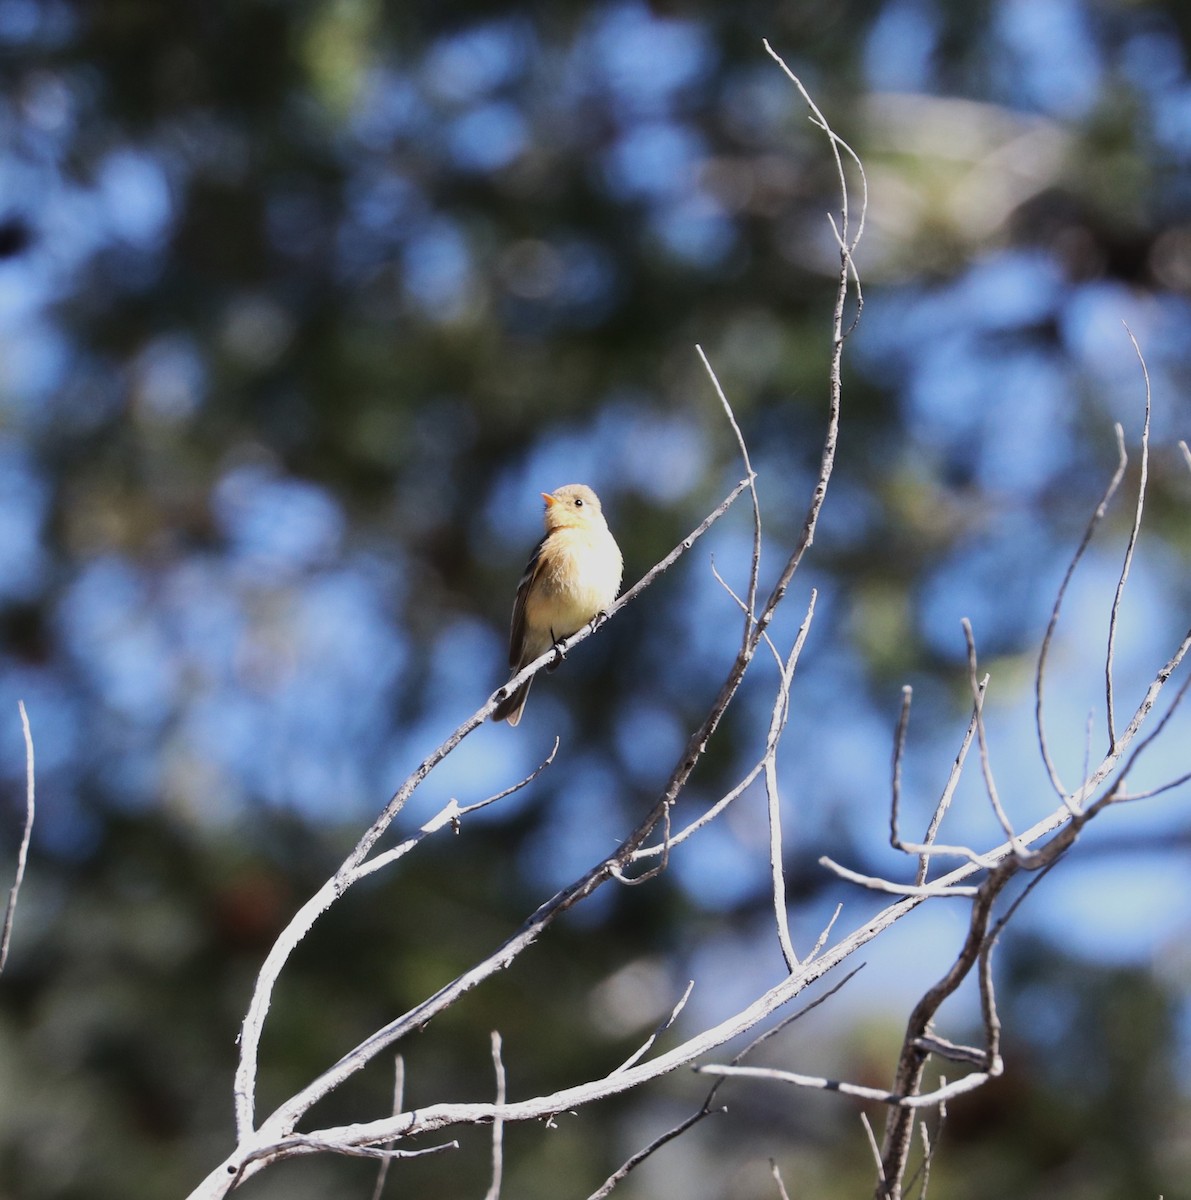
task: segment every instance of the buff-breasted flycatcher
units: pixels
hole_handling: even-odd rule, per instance
[[[546,533],[532,554],[519,584],[511,621],[509,660],[513,675],[547,651],[554,644],[576,632],[613,603],[619,591],[623,568],[622,555],[606,524],[598,498],[588,486],[573,483],[559,488],[550,494],[541,493],[546,504],[544,519]],[[492,720],[506,720],[515,727],[520,720],[532,679],[526,681],[495,708]]]

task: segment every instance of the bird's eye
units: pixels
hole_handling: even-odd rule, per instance
[[[576,507],[583,507],[584,503],[583,498],[575,498],[574,503]]]

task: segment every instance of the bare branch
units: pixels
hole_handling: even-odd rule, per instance
[[[711,568],[713,576],[747,617],[751,612],[745,600],[740,597],[731,587],[722,576],[716,567],[713,556],[711,560]],[[773,655],[780,670],[782,663],[782,658],[767,631],[763,636],[764,641]]]
[[[502,1041],[499,1032],[493,1031],[491,1035],[491,1050],[496,1081],[495,1106],[498,1114],[493,1121],[492,1152],[492,1181],[484,1200],[499,1200],[503,1170],[503,1140],[504,1122],[499,1113],[505,1103],[506,1095],[506,1076],[501,1054]]]
[[[1191,646],[1191,631],[1190,629],[1172,656],[1159,670],[1149,686],[1125,730],[1097,768],[1088,777],[1075,794],[1075,800],[1081,804],[1110,773],[1117,765],[1124,751],[1131,743],[1146,720],[1170,677],[1181,664]],[[1097,804],[1107,803],[1110,797],[1103,797]]]
[[[752,501],[753,521],[754,526],[752,559],[745,611],[745,626],[741,648],[747,649],[756,619],[755,609],[759,576],[762,541],[762,527],[759,500],[756,487],[756,476],[752,467],[746,443],[732,409],[716,375],[701,346],[696,344],[696,351],[711,381],[736,438],[744,465]]]
[[[922,1180],[919,1196],[920,1200],[927,1200],[927,1196],[930,1174],[938,1144],[938,1137],[932,1142],[927,1127],[925,1119],[922,1119],[918,1126],[923,1146],[923,1159],[920,1167]],[[938,1106],[938,1134],[941,1135],[947,1113],[945,1101]]]
[[[925,885],[930,858],[936,855],[963,857],[978,866],[986,865],[983,857],[968,847],[941,845],[935,842],[938,830],[954,796],[975,732],[987,686],[987,678],[979,682],[978,691],[973,703],[973,711],[961,746],[953,762],[946,782],[927,829],[923,843],[909,843],[901,839],[895,820],[892,826],[895,839],[894,848],[920,856],[915,881],[916,886]]]
[[[392,1111],[394,1115],[400,1112],[403,1104],[404,1082],[404,1057],[398,1053],[395,1057],[394,1082]],[[377,1179],[371,1200],[380,1200],[384,1189],[392,1159],[386,1157],[379,1166]]]
[[[1144,504],[1148,485],[1149,441],[1151,418],[1151,384],[1144,356],[1131,330],[1124,325],[1141,365],[1145,387],[1145,401],[1141,448],[1139,482],[1133,522],[1110,613],[1107,649],[1105,659],[1106,714],[1110,750],[1115,744],[1114,681],[1114,658],[1116,633],[1120,608],[1141,526]]]
[[[704,1107],[658,1137],[633,1155],[602,1184],[587,1200],[603,1200],[637,1167],[665,1145],[678,1137],[707,1116],[726,1111],[725,1109],[712,1109]]]
[[[388,1149],[377,1146],[349,1144],[322,1138],[316,1135],[295,1134],[268,1146],[256,1149],[245,1155],[243,1163],[236,1171],[229,1171],[228,1185],[235,1188],[248,1176],[265,1165],[291,1158],[323,1153],[385,1161],[424,1157],[459,1148],[458,1142],[454,1140],[434,1146],[409,1150]]]
[[[867,212],[868,195],[867,178],[861,161],[849,145],[834,132],[800,80],[773,49],[767,39],[763,39],[764,47],[797,89],[810,110],[815,124],[827,134],[831,142],[836,165],[842,199],[842,233],[840,237],[841,244],[849,255],[861,239]],[[849,218],[848,187],[840,153],[841,147],[858,169],[862,183],[862,201],[859,222],[856,233],[849,238]]]
[[[1119,792],[1114,799],[1114,803],[1134,802],[1149,799],[1175,789],[1191,781],[1191,771],[1162,784],[1138,793]]]
[[[657,1027],[645,1042],[627,1060],[614,1070],[612,1074],[628,1069],[641,1059],[656,1041],[658,1037],[672,1026],[686,1004],[693,990],[695,980],[691,979],[688,983],[682,995],[669,1014]]]
[[[552,749],[544,760],[525,778],[505,789],[480,801],[462,807],[454,797],[412,836],[404,840],[397,846],[368,860],[349,874],[348,880],[352,883],[389,865],[409,852],[428,836],[448,826],[458,832],[463,817],[480,810],[519,791],[532,782],[553,762],[561,743],[556,736]]]
[[[977,655],[972,625],[966,617],[961,622],[964,631],[968,656],[969,678],[976,714],[976,727],[982,772],[988,797],[996,815],[1006,835],[1017,849],[1018,845],[1016,835],[1001,803],[992,770],[983,715],[982,698],[987,689],[988,677],[977,679]]]
[[[15,876],[8,897],[0,938],[0,973],[3,972],[7,959],[20,889],[24,879],[35,816],[35,775],[34,746],[24,701],[18,701],[18,706],[25,746],[26,766],[26,815],[21,839],[18,850]]]
[[[724,1077],[751,1077],[786,1083],[805,1088],[830,1091],[856,1098],[882,1103],[894,1108],[907,1110],[935,1107],[953,1097],[974,1090],[991,1077],[982,1071],[974,1073],[927,1093],[900,1094],[826,1078],[806,1075],[773,1068],[704,1064],[695,1069],[700,1073]]]
[[[744,778],[710,808],[676,834],[661,843],[640,848],[632,853],[631,862],[664,854],[668,847],[677,846],[713,820],[733,801],[739,797],[756,779],[764,768],[765,760],[763,756],[750,770]]]
[[[777,1185],[779,1193],[779,1200],[790,1200],[788,1193],[775,1160],[771,1159],[770,1162],[771,1173]]]
[[[1118,452],[1117,467],[1086,527],[1081,540],[1070,560],[1056,596],[1040,649],[1035,675],[1035,723],[1040,751],[1053,788],[1060,797],[1068,794],[1059,776],[1050,754],[1044,728],[1044,685],[1049,653],[1063,602],[1077,566],[1085,553],[1097,528],[1107,512],[1107,507],[1123,479],[1128,460],[1125,445],[1123,427],[1118,422],[1113,426]]]
[[[899,884],[893,881],[852,871],[827,856],[820,856],[818,863],[847,881],[856,883],[869,889],[894,895],[924,899],[930,897],[971,897],[977,894],[978,888],[971,886],[947,886],[942,881],[927,885]]]
[[[848,972],[843,978],[820,995],[757,1036],[731,1059],[731,1065],[737,1065],[762,1045],[773,1038],[836,995],[865,967],[863,963]]]
[[[871,1152],[874,1158],[877,1172],[879,1185],[884,1187],[885,1183],[884,1165],[879,1147],[877,1143],[871,1123],[866,1113],[861,1111],[859,1116]]]
[[[722,1081],[717,1080],[708,1093],[700,1109],[632,1156],[587,1200],[603,1200],[628,1173],[660,1148],[709,1115],[727,1110],[712,1106]],[[766,1041],[837,993],[862,968],[858,967],[849,972],[847,976],[823,994],[753,1040],[732,1059],[733,1064],[740,1062],[744,1057]]]
[[[764,769],[770,834],[770,861],[773,903],[779,944],[788,969],[793,971],[798,963],[789,930],[785,893],[782,828],[776,766],[777,747],[788,716],[789,693],[795,670],[813,618],[817,594],[813,589],[807,610],[790,654],[783,668],[771,715]]]
[[[924,1034],[915,1040],[916,1048],[952,1061],[983,1067],[987,1064],[987,1051],[971,1047],[958,1045],[936,1034]]]
[[[894,739],[894,749],[892,767],[890,823],[890,843],[896,849],[902,849],[899,832],[899,823],[902,777],[902,765],[908,728],[912,698],[912,687],[905,685],[902,690],[902,703]]]
[[[554,659],[553,649],[540,657],[495,694],[444,741],[407,778],[335,873],[302,905],[273,945],[260,971],[240,1034],[240,1059],[235,1078],[234,1089],[238,1136],[242,1142],[251,1139],[255,1117],[255,1091],[260,1040],[275,984],[290,955],[318,919],[356,879],[371,850],[428,774],[489,716],[509,687],[515,687]],[[608,610],[608,618],[620,610],[680,557],[719,519],[747,486],[748,480],[740,482],[710,515]],[[564,653],[594,632],[595,621],[558,644]],[[335,1074],[336,1068],[316,1082],[330,1090],[347,1077]],[[362,1066],[366,1058],[355,1061],[348,1074]],[[389,1042],[380,1042],[371,1053],[379,1052]],[[326,1092],[310,1096],[307,1106]],[[580,884],[584,889],[593,876],[589,875]],[[304,1107],[292,1113],[295,1120]],[[598,870],[602,879],[604,863]]]
[[[831,917],[819,936],[807,957],[807,961],[814,959],[822,949],[826,942],[843,909],[842,903],[838,903]]]

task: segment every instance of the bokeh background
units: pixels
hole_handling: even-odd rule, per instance
[[[693,349],[703,344],[740,418],[760,476],[769,580],[800,527],[825,428],[836,181],[824,138],[760,43],[767,36],[866,163],[872,201],[859,258],[867,305],[848,350],[841,452],[816,543],[774,631],[788,646],[813,586],[821,590],[781,759],[793,932],[805,951],[838,901],[847,931],[875,906],[815,866],[823,852],[861,869],[908,874],[886,844],[889,757],[902,684],[916,689],[906,771],[906,832],[922,829],[958,746],[969,702],[960,618],[970,617],[993,683],[987,708],[1000,791],[1021,828],[1055,805],[1037,756],[1030,687],[1038,646],[1064,566],[1117,460],[1112,422],[1123,423],[1135,489],[1145,389],[1124,321],[1145,352],[1155,395],[1149,505],[1118,640],[1118,714],[1127,713],[1188,626],[1189,474],[1174,444],[1191,433],[1191,11],[1179,0],[865,0],[731,3],[388,4],[378,0],[0,0],[0,852],[13,863],[24,802],[18,697],[27,702],[38,753],[39,820],[0,1003],[0,1198],[183,1196],[231,1147],[234,1040],[259,962],[287,916],[331,870],[407,772],[502,681],[510,599],[540,523],[539,491],[582,480],[599,490],[633,582],[740,478],[736,446]],[[510,784],[562,740],[558,762],[531,786],[348,896],[313,932],[285,974],[263,1045],[262,1110],[498,944],[551,891],[597,860],[648,806],[739,645],[736,611],[710,567],[743,588],[752,527],[743,503],[664,579],[535,687],[521,727],[482,728],[423,787],[398,825],[407,832],[454,794],[469,803]],[[1007,1077],[954,1105],[932,1177],[938,1195],[1048,1197],[1190,1196],[1191,828],[1186,787],[1108,815],[1025,903],[998,954]],[[746,1003],[782,972],[769,909],[763,801],[751,791],[648,888],[604,890],[521,960],[407,1045],[407,1104],[490,1096],[489,1029],[501,1029],[514,1099],[572,1083],[620,1063],[695,978],[686,1033]],[[873,1176],[855,1105],[840,1098],[738,1082],[721,1093],[730,1110],[668,1147],[619,1194],[743,1200],[774,1195],[771,1156],[797,1196],[867,1195]],[[935,904],[868,949],[865,969],[839,994],[766,1048],[767,1062],[888,1087],[908,1007],[955,954],[965,913]],[[507,1130],[507,1196],[586,1197],[623,1158],[701,1103],[706,1084],[688,1075],[543,1128]],[[1132,512],[1128,495],[1112,511],[1071,592],[1049,675],[1049,734],[1067,782],[1104,743],[1103,661],[1108,609]],[[692,815],[737,779],[763,745],[775,672],[761,658],[683,804]],[[389,1193],[452,1198],[486,1188],[489,1150],[479,1133],[456,1153],[395,1167]],[[244,1190],[259,1198],[371,1194],[371,1165],[309,1159],[262,1175]],[[388,1109],[392,1065],[381,1063],[315,1112],[325,1121],[365,1119]],[[1138,769],[1142,787],[1188,771],[1191,728],[1176,716]],[[946,840],[998,841],[977,777],[961,786]],[[942,1034],[971,1036],[975,1008],[961,995]]]

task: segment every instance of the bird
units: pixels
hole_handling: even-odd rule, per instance
[[[590,487],[582,484],[567,484],[550,493],[541,492],[545,504],[544,523],[546,532],[533,551],[519,583],[511,620],[509,656],[510,677],[609,608],[619,592],[623,570],[622,553],[607,526],[598,497]],[[497,705],[492,714],[493,721],[506,720],[512,726],[519,724],[532,679],[525,681]]]

